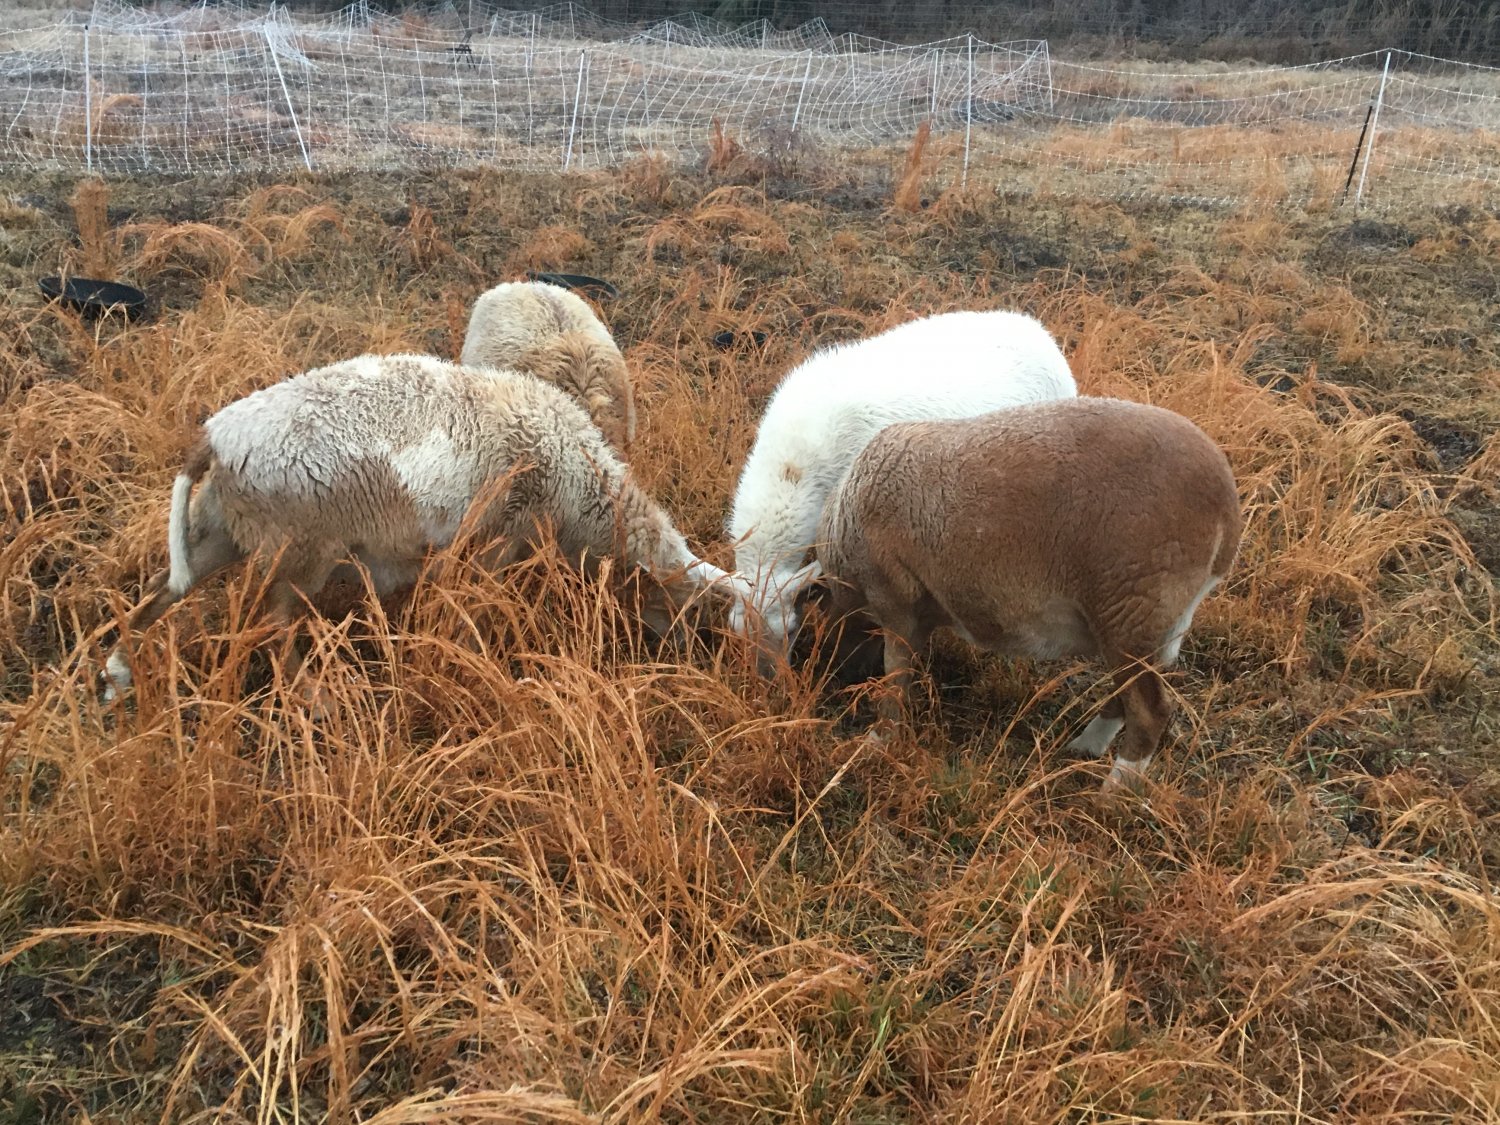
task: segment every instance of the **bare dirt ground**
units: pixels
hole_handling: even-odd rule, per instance
[[[1500,216],[1477,205],[1356,214],[1099,204],[848,179],[836,165],[755,166],[727,149],[700,175],[641,160],[617,173],[121,181],[101,191],[65,178],[9,176],[0,206],[1,752],[4,802],[0,841],[0,1100],[12,1120],[496,1121],[1479,1120],[1500,1117],[1499,707],[1494,575],[1500,567]],[[256,582],[236,575],[187,602],[144,640],[131,702],[109,711],[86,690],[102,644],[163,557],[169,483],[202,417],[255,387],[361,351],[457,353],[470,302],[487,285],[537,267],[611,278],[623,293],[602,309],[641,386],[637,471],[707,557],[728,563],[721,522],[761,406],[780,375],[811,349],[945,308],[1015,306],[1037,313],[1062,340],[1083,392],[1154,401],[1193,418],[1226,448],[1239,476],[1249,527],[1234,578],[1202,608],[1173,681],[1183,706],[1145,801],[1101,805],[1098,770],[1059,751],[1101,696],[1091,668],[993,660],[941,637],[928,663],[931,704],[909,735],[878,747],[863,739],[865,685],[843,691],[809,670],[764,682],[732,640],[665,649],[643,642],[610,593],[542,563],[492,577],[450,552],[406,604],[319,623],[309,669],[335,696],[328,718],[309,718],[253,616]],[[39,298],[34,279],[61,270],[126,279],[151,291],[153,316],[137,325],[89,324]]]

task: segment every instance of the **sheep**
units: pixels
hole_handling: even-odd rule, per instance
[[[727,532],[736,545],[736,572],[749,582],[753,594],[732,606],[729,624],[734,632],[747,637],[758,622],[764,667],[788,652],[798,621],[798,596],[817,575],[816,561],[804,566],[824,504],[862,448],[882,428],[895,422],[971,416],[1018,403],[1076,396],[1076,386],[1067,360],[1043,324],[1024,314],[1008,311],[958,311],[916,320],[856,343],[820,350],[788,373],[770,399],[737,486]]]
[[[1105,789],[1139,785],[1171,716],[1171,702],[1158,669],[1172,665],[1201,600],[1228,574],[1238,549],[1243,525],[1235,479],[1223,451],[1191,421],[1158,407],[1106,398],[1077,398],[1017,406],[973,418],[892,425],[867,444],[821,515],[817,547],[835,617],[865,614],[883,630],[885,667],[900,693],[882,700],[882,718],[899,719],[911,679],[911,652],[922,650],[934,629],[946,625],[971,644],[994,652],[1038,658],[1093,657],[1108,663],[1119,691],[1069,746],[1076,753],[1102,758],[1121,728],[1126,732]]]
[[[168,534],[170,567],[151,580],[148,597],[129,619],[128,635],[141,633],[204,578],[258,551],[270,570],[269,610],[280,621],[291,624],[344,560],[354,557],[368,568],[375,593],[382,597],[413,585],[427,549],[449,544],[478,499],[476,532],[485,538],[504,537],[486,562],[499,565],[529,552],[546,524],[564,553],[591,570],[602,555],[615,554],[629,567],[642,567],[661,584],[644,606],[647,624],[662,633],[676,610],[704,588],[729,576],[695,556],[667,514],[635,482],[580,406],[558,389],[524,374],[489,368],[467,368],[422,355],[362,356],[306,372],[237,400],[209,417],[172,488]],[[119,696],[132,682],[124,637],[109,656],[104,673],[106,702]],[[294,650],[287,674],[301,663]]]
[[[496,286],[479,296],[472,310],[459,362],[466,366],[488,366],[530,374],[561,389],[580,402],[618,453],[628,452],[636,433],[636,410],[629,371],[615,341],[585,301],[568,290],[542,282],[510,282]]]

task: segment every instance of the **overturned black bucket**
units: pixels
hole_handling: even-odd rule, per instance
[[[84,316],[91,319],[116,311],[129,318],[140,315],[145,309],[147,297],[143,291],[122,283],[77,277],[63,278],[52,276],[39,279],[38,286],[48,298],[60,301],[78,310]]]
[[[619,297],[619,291],[614,285],[602,279],[585,275],[562,273],[528,271],[527,276],[530,280],[538,281],[573,290],[600,300],[612,300]]]
[[[768,338],[767,333],[758,330],[747,332],[723,331],[712,337],[712,343],[715,348],[721,351],[727,351],[741,345],[752,344],[758,347],[764,345]]]

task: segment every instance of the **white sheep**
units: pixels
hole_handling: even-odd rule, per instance
[[[969,642],[990,651],[1041,658],[1094,657],[1108,664],[1119,690],[1070,746],[1076,751],[1102,758],[1117,733],[1126,732],[1105,788],[1139,782],[1171,717],[1172,702],[1157,669],[1173,664],[1200,601],[1227,575],[1238,549],[1243,521],[1234,478],[1224,452],[1190,420],[1160,408],[1112,399],[1077,398],[1008,408],[971,419],[900,424],[887,428],[868,444],[826,506],[818,530],[818,557],[828,579],[834,617],[862,611],[884,630],[885,667],[900,687],[900,698],[883,700],[883,716],[897,718],[911,679],[911,652],[922,650],[934,629],[947,625]]]
[[[130,633],[145,629],[203,578],[256,552],[275,569],[268,608],[280,621],[293,622],[345,559],[354,558],[366,565],[378,596],[412,586],[427,550],[450,543],[478,497],[482,503],[474,530],[483,538],[502,540],[488,562],[498,566],[529,551],[545,524],[564,553],[591,568],[607,554],[660,580],[648,603],[647,623],[658,629],[700,589],[727,575],[694,555],[666,513],[637,485],[583,410],[559,390],[530,376],[489,368],[466,368],[426,356],[362,356],[301,374],[232,402],[208,419],[172,490],[169,524],[170,569],[151,580],[151,595],[130,618]],[[132,682],[124,640],[108,659],[106,698],[113,698]]]
[[[1044,326],[1028,315],[1007,311],[958,311],[915,320],[863,341],[820,350],[786,375],[767,405],[737,487],[727,533],[736,545],[736,571],[751,584],[752,596],[731,609],[730,627],[747,636],[757,623],[766,652],[785,656],[797,623],[797,596],[816,575],[816,562],[805,565],[824,504],[865,444],[887,424],[921,419],[966,417],[1021,403],[1076,396],[1076,386],[1065,356]]]
[[[635,437],[636,415],[633,389],[627,365],[611,334],[584,300],[564,288],[541,282],[512,282],[500,284],[479,296],[472,310],[459,362],[467,366],[487,366],[530,374],[563,390],[581,404],[618,452],[627,452]]]

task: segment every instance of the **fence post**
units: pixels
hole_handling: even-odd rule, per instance
[[[581,104],[585,89],[585,78],[589,51],[585,49],[580,52],[579,71],[575,91],[575,96],[566,145],[563,164],[564,172],[569,169]]]
[[[278,55],[270,31],[270,21],[272,17],[268,16],[262,24],[263,35],[277,75],[305,164],[308,171],[313,171],[313,166],[310,157],[280,64]]]
[[[943,50],[939,47],[932,48],[933,62],[929,103],[929,119],[936,123],[939,84],[940,78],[940,66]]]
[[[1375,143],[1379,117],[1391,62],[1391,51],[1387,51],[1376,101],[1370,123],[1370,130],[1365,152],[1363,165],[1356,193],[1356,209],[1360,205],[1370,164],[1371,157]]]
[[[92,100],[90,54],[90,24],[86,21],[83,25],[83,60],[85,95],[85,146],[86,168],[89,173],[93,173],[92,146]]]
[[[1047,40],[1043,40],[1040,49],[1045,65],[1049,113],[1055,114],[1055,92],[1050,54],[1050,44]]]
[[[529,19],[527,45],[523,54],[523,72],[526,88],[527,122],[527,143],[529,155],[534,142],[535,120],[533,78],[534,56],[536,37],[535,14]]]
[[[810,48],[807,53],[807,59],[798,99],[791,125],[792,132],[796,131],[806,95],[813,58],[813,52]]]
[[[971,145],[972,123],[974,112],[975,68],[974,57],[974,35],[970,32],[967,36],[967,92],[965,106],[965,124],[964,155],[961,182],[961,186],[966,188],[971,156]]]
[[[1355,172],[1359,166],[1360,159],[1372,116],[1374,112],[1374,105],[1372,102],[1368,107],[1346,177],[1346,180],[1340,200],[1340,205],[1347,201],[1348,192],[1352,185]]]

